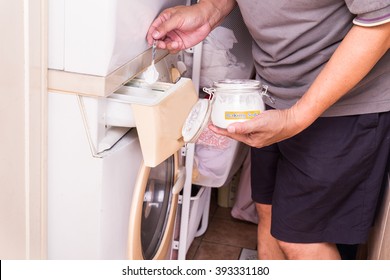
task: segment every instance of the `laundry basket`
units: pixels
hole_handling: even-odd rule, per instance
[[[240,10],[237,6],[225,19],[222,23],[211,32],[202,43],[202,52],[200,66],[199,88],[210,87],[214,81],[226,79],[248,79],[254,76],[254,65],[252,53],[252,38],[244,23]],[[184,52],[183,57],[184,62],[188,67],[185,76],[192,77],[196,80],[199,80],[193,76],[192,69],[194,64],[192,48]]]
[[[194,81],[200,80],[199,87],[210,87],[213,81],[228,79],[247,79],[252,78],[254,71],[254,66],[252,54],[252,38],[242,18],[240,10],[237,6],[225,19],[220,26],[213,30],[206,39],[202,42],[202,55],[197,57],[202,62],[198,63],[193,63],[193,57],[191,52],[184,52],[184,63],[188,65],[187,69],[189,70],[185,75],[193,78]],[[194,184],[211,187],[220,187],[229,182],[244,160],[245,152],[248,147],[241,143],[227,137],[216,135],[206,127],[202,133],[195,147],[193,179]],[[200,65],[200,71],[191,72],[193,64]],[[204,97],[202,92],[199,97]]]

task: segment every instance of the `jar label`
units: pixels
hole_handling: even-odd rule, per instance
[[[255,117],[261,113],[261,111],[257,110],[255,111],[225,111],[225,120],[232,120],[251,119]]]

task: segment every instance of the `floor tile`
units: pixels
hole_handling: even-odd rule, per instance
[[[197,260],[236,260],[240,257],[241,248],[222,244],[220,244],[209,242],[202,240],[202,241],[195,255],[194,259]]]
[[[232,220],[234,219],[231,214],[231,212],[232,208],[220,207],[218,207],[215,211],[213,216],[214,218],[218,218]]]
[[[190,246],[190,247],[187,252],[186,257],[187,260],[193,260],[198,249],[201,243],[201,237],[198,237],[194,239]]]
[[[211,193],[210,208],[208,226],[206,232],[202,235],[194,239],[186,255],[186,259],[191,260],[237,260],[240,258],[249,257],[245,255],[243,253],[251,252],[250,253],[252,259],[257,247],[257,225],[244,221],[233,218],[231,214],[231,208],[226,207],[222,207],[217,204],[217,189],[213,189]]]
[[[202,241],[205,241],[234,246],[244,248],[252,249],[256,249],[257,241],[257,225],[241,221],[237,221],[213,217],[206,232],[203,237]]]
[[[257,250],[247,249],[248,248],[243,248],[240,254],[239,260],[257,260]]]

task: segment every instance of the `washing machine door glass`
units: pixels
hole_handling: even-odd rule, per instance
[[[170,208],[171,193],[174,182],[174,156],[172,156],[157,166],[151,169],[145,192],[142,212],[141,229],[141,235],[142,251],[145,259],[152,259],[156,253],[161,243],[165,230],[169,214]]]

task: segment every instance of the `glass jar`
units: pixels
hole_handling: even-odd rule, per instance
[[[226,79],[214,83],[212,89],[204,89],[205,92],[212,94],[211,120],[214,125],[223,128],[227,128],[228,125],[235,122],[241,122],[249,120],[260,114],[261,112],[265,110],[265,105],[262,99],[262,95],[266,94],[267,86],[261,86],[260,82],[256,80],[242,79]]]
[[[210,95],[210,99],[199,99],[192,109],[183,125],[182,134],[184,142],[189,143],[195,143],[209,122],[210,118],[213,124],[221,128],[227,128],[228,125],[235,122],[241,122],[249,120],[260,114],[266,108],[262,98],[263,95],[268,96],[267,93],[268,86],[261,86],[260,82],[256,80],[244,79],[227,79],[213,83],[213,88],[204,88],[203,90]]]

